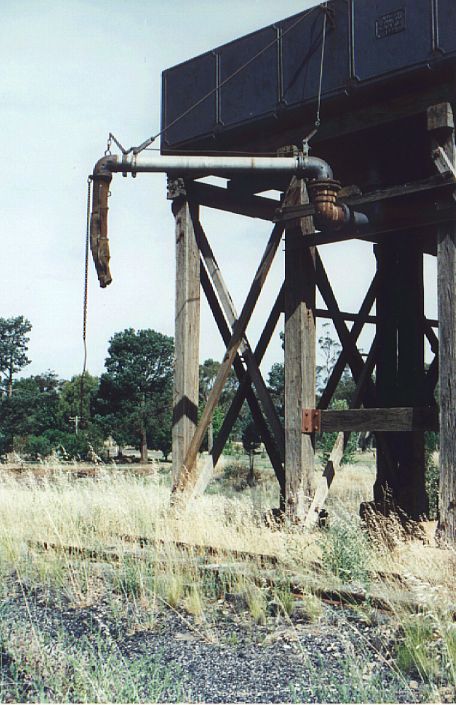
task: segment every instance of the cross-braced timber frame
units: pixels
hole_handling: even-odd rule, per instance
[[[375,432],[377,452],[377,478],[374,488],[374,504],[384,512],[393,506],[416,520],[428,514],[425,486],[424,431],[440,429],[441,475],[440,523],[443,531],[456,533],[456,440],[456,404],[454,388],[456,376],[456,198],[454,118],[449,103],[429,107],[426,118],[431,144],[429,154],[435,165],[435,175],[363,194],[356,189],[341,190],[340,201],[373,214],[378,204],[387,205],[383,219],[373,219],[362,235],[346,232],[316,232],[305,182],[294,177],[285,190],[281,201],[255,195],[255,188],[217,187],[193,180],[169,179],[169,193],[176,222],[176,359],[173,428],[173,490],[175,499],[185,499],[205,490],[244,401],[248,404],[280,485],[281,510],[293,520],[304,520],[308,527],[315,523],[340,462],[350,432],[367,430]],[[199,218],[201,205],[275,223],[242,309],[238,314]],[[340,310],[317,247],[355,237],[373,243],[378,268],[357,314]],[[227,349],[205,407],[197,422],[198,394],[199,311],[201,286]],[[282,312],[285,317],[285,423],[283,427],[260,370],[260,364]],[[285,240],[285,277],[256,346],[252,347],[245,333],[277,250],[283,236]],[[317,406],[315,387],[315,321],[318,316],[332,320],[342,349]],[[238,389],[203,467],[198,467],[198,453],[232,367],[239,381]],[[439,322],[426,319],[424,312],[423,254],[437,254],[439,294]],[[315,432],[338,431],[337,439],[322,476],[315,486]],[[340,411],[328,408],[346,366],[354,377],[355,389],[349,410]],[[376,324],[376,333],[367,356],[361,355],[356,343],[366,323]],[[427,339],[435,358],[426,370],[423,340]],[[440,378],[440,419],[434,391]],[[316,308],[316,290],[321,293],[326,309]]]

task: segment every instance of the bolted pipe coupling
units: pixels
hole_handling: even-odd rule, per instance
[[[341,188],[340,182],[330,179],[310,181],[307,185],[310,199],[315,209],[315,214],[314,218],[317,226],[325,227],[333,229],[337,229],[350,221],[350,213],[348,207],[342,204],[337,204],[337,196]]]
[[[343,228],[350,228],[355,234],[369,223],[367,216],[363,213],[355,211],[345,204],[337,203],[337,197],[341,187],[340,182],[330,179],[318,180],[308,182],[307,186],[310,200],[314,206],[315,211],[314,220],[316,225],[322,229],[339,230]]]

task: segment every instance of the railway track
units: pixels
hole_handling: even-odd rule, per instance
[[[181,556],[172,559],[172,563],[190,567],[202,576],[210,574],[220,577],[236,574],[247,577],[257,584],[264,587],[287,587],[296,600],[304,600],[310,592],[328,604],[346,606],[368,605],[373,608],[387,612],[406,609],[411,612],[420,612],[426,608],[425,604],[417,600],[412,591],[408,588],[406,579],[398,573],[389,573],[374,571],[369,572],[369,590],[351,583],[335,585],[331,583],[331,576],[325,573],[322,564],[314,561],[308,564],[309,573],[305,576],[297,575],[283,565],[276,556],[241,551],[205,545],[198,545],[177,541],[120,535],[125,542],[138,544],[138,548],[121,550],[112,547],[97,548],[43,541],[29,541],[28,545],[32,550],[60,552],[76,560],[88,560],[97,562],[120,563],[126,560],[145,561],[160,566],[170,562],[170,555],[163,550],[169,547],[177,548],[182,552]],[[256,570],[249,564],[252,560],[256,562]],[[222,562],[229,558],[234,558],[235,562]],[[158,550],[152,552],[148,549],[152,547]],[[214,557],[220,560],[214,562]]]

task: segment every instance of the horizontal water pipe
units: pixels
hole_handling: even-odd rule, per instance
[[[102,175],[107,175],[114,172],[131,173],[150,172],[159,172],[177,175],[195,174],[204,175],[231,175],[244,172],[251,172],[271,174],[276,173],[295,175],[308,179],[332,179],[333,175],[331,167],[323,160],[317,157],[301,155],[290,157],[266,157],[202,156],[187,156],[181,155],[165,156],[143,152],[137,155],[132,154],[120,156],[114,155],[108,155],[100,159],[95,166],[93,176]]]
[[[346,206],[336,205],[337,188],[334,181],[331,167],[322,159],[304,154],[288,157],[189,156],[181,155],[165,156],[143,152],[138,154],[119,155],[105,155],[96,163],[92,177],[93,185],[93,194],[90,230],[90,239],[91,249],[101,288],[106,287],[112,280],[109,268],[109,246],[107,226],[107,219],[109,188],[113,173],[132,173],[134,177],[138,172],[162,172],[170,175],[199,177],[208,175],[229,176],[242,173],[283,174],[304,179],[311,185],[313,181],[319,188],[309,190],[311,201],[313,192],[315,197],[316,222],[325,229],[337,229],[344,226],[353,227],[357,230],[368,222],[365,214],[354,212]]]

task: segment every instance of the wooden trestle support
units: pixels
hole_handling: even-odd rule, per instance
[[[434,176],[362,195],[355,191],[340,194],[341,201],[361,209],[385,203],[407,207],[410,197],[415,198],[413,209],[391,209],[392,217],[371,224],[362,234],[315,232],[305,181],[293,178],[281,201],[183,179],[169,180],[169,193],[176,221],[176,358],[173,441],[174,501],[183,501],[205,490],[244,401],[247,401],[279,482],[282,511],[292,520],[311,526],[316,522],[351,431],[368,430],[375,432],[377,451],[377,478],[374,488],[374,504],[382,512],[395,507],[412,519],[420,519],[428,513],[425,486],[424,431],[440,429],[440,531],[444,538],[456,543],[456,225],[456,188],[454,123],[450,104],[433,105],[427,112],[431,156],[437,168]],[[199,218],[199,206],[211,207],[275,223],[244,304],[238,315]],[[341,312],[316,246],[357,237],[374,243],[377,271],[357,315]],[[200,282],[227,349],[205,407],[197,424],[199,300]],[[285,313],[285,427],[283,428],[259,367],[281,313]],[[252,348],[245,333],[283,234],[285,238],[285,278],[256,347]],[[316,408],[315,398],[315,319],[319,316],[332,319],[341,344],[341,352]],[[197,469],[198,453],[232,366],[240,384],[203,468]],[[435,331],[437,323],[424,317],[423,252],[437,254],[440,346]],[[314,487],[314,440],[316,431],[338,431],[337,440],[321,478]],[[349,411],[327,409],[346,366],[351,372],[356,386]],[[376,323],[376,335],[364,360],[356,344],[366,322]],[[435,356],[427,371],[424,362],[425,336]],[[440,421],[434,395],[440,373]],[[327,309],[316,309],[315,298],[318,288]],[[421,210],[416,201],[423,195],[427,197]],[[376,302],[376,315],[370,312]]]

